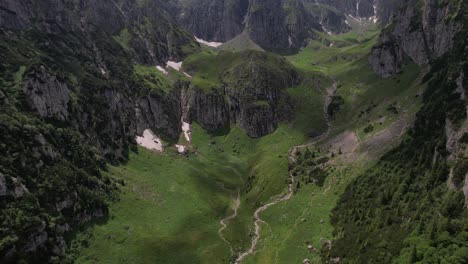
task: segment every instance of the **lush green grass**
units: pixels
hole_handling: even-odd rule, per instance
[[[384,129],[403,116],[402,109],[406,110],[404,118],[408,118],[418,110],[421,104],[416,96],[424,87],[419,78],[419,68],[414,65],[407,65],[401,74],[393,78],[382,79],[372,72],[367,63],[367,55],[374,42],[374,33],[358,38],[357,33],[351,33],[329,38],[335,45],[313,42],[299,54],[287,57],[294,65],[306,71],[317,71],[337,81],[338,85],[337,95],[341,96],[345,103],[332,121],[331,137],[346,130],[355,131],[361,141]],[[246,263],[300,263],[305,259],[309,259],[315,263],[320,263],[319,251],[308,253],[306,242],[310,242],[313,247],[320,251],[323,241],[332,239],[332,227],[330,223],[330,213],[335,206],[338,199],[350,182],[372,164],[366,159],[359,159],[351,164],[341,164],[339,156],[327,169],[328,173],[324,186],[320,187],[310,184],[302,186],[291,200],[274,206],[265,212],[262,218],[269,224],[263,226],[258,251],[251,257],[247,258]],[[375,128],[373,132],[366,134],[361,131],[370,124],[374,124]],[[399,113],[395,114],[387,109],[396,101]],[[304,97],[305,93],[299,86],[297,91],[289,90],[294,94]],[[302,123],[308,116],[299,116],[298,123]],[[375,121],[385,116],[382,122]],[[367,112],[368,107],[376,105]]]
[[[217,156],[217,161],[209,162],[198,156],[187,158],[173,154],[157,154],[140,148],[138,154],[132,154],[130,162],[124,166],[111,168],[110,173],[114,178],[125,181],[119,201],[111,205],[110,220],[104,225],[94,227],[92,231],[93,237],[88,241],[89,247],[83,249],[77,263],[184,263],[188,260],[198,263],[226,263],[229,258],[229,248],[218,236],[218,221],[227,214],[230,202],[229,197],[243,181],[236,169],[236,160],[225,161],[223,155]],[[229,167],[224,164],[235,164]]]
[[[264,225],[262,231],[262,238],[258,246],[258,252],[248,259],[245,263],[256,263],[260,264],[275,263],[301,263],[304,259],[308,259],[316,263],[320,263],[320,249],[323,242],[333,238],[332,233],[333,230],[330,221],[330,212],[335,206],[337,200],[344,189],[350,181],[359,172],[363,170],[364,163],[356,163],[356,165],[334,170],[329,174],[323,188],[312,184],[302,186],[290,201],[273,206],[262,215],[262,219],[266,221],[269,225]],[[308,243],[314,247],[316,251],[308,252]]]
[[[351,33],[334,37],[327,37],[328,43],[313,42],[299,54],[287,58],[292,64],[302,70],[303,82],[299,86],[288,88],[287,92],[294,102],[296,116],[287,124],[282,124],[276,132],[259,139],[250,139],[239,127],[235,127],[225,136],[210,136],[195,124],[193,130],[192,154],[187,157],[178,156],[170,148],[163,154],[157,154],[140,149],[139,154],[133,154],[127,165],[110,169],[113,176],[126,182],[119,202],[111,205],[111,218],[106,225],[94,227],[88,247],[80,253],[79,263],[124,263],[130,261],[137,263],[182,263],[188,261],[195,263],[228,263],[231,258],[228,247],[217,234],[220,220],[230,214],[231,197],[241,190],[241,204],[237,217],[229,222],[224,234],[236,251],[245,250],[250,244],[253,225],[252,215],[256,208],[270,201],[273,197],[285,192],[288,181],[288,151],[291,147],[306,142],[308,133],[325,131],[326,126],[323,114],[324,90],[331,85],[331,78],[339,83],[338,93],[345,101],[333,122],[332,135],[351,129],[362,139],[387,127],[400,116],[388,110],[397,101],[396,108],[415,112],[420,105],[415,98],[416,93],[423,87],[417,79],[419,70],[415,65],[408,65],[398,77],[383,80],[377,77],[367,65],[367,55],[375,40],[375,32],[365,36]],[[311,184],[302,186],[292,200],[275,205],[262,214],[262,218],[269,224],[263,226],[257,252],[246,259],[246,263],[299,263],[306,258],[319,262],[319,254],[307,252],[306,240],[318,249],[321,245],[321,238],[328,240],[332,238],[332,230],[329,219],[331,210],[349,182],[369,165],[366,160],[358,160],[352,165],[334,164],[322,188]],[[221,78],[234,79],[233,69],[246,62],[245,54],[205,50],[184,60],[184,69],[193,75],[192,84],[206,90],[221,87]],[[370,124],[375,125],[374,131],[365,134],[362,130]],[[144,77],[148,75],[144,67],[138,70]],[[277,58],[266,58],[267,65]],[[387,117],[381,122],[374,122],[383,116]]]
[[[195,263],[228,263],[230,258],[229,248],[218,236],[219,221],[231,213],[229,208],[231,201],[230,197],[241,190],[242,202],[238,217],[232,221],[225,231],[225,236],[239,251],[250,244],[249,230],[252,226],[252,214],[256,207],[269,201],[271,197],[283,192],[287,188],[288,172],[287,150],[304,141],[304,134],[300,127],[282,125],[276,132],[260,139],[251,139],[240,129],[236,127],[227,135],[214,137],[207,134],[195,124],[193,128],[192,154],[188,157],[178,155],[169,147],[163,155],[139,148],[139,154],[132,154],[128,165],[110,168],[110,173],[114,178],[125,181],[119,201],[111,205],[111,218],[105,225],[93,227],[87,247],[80,250],[78,263],[156,263],[182,263],[189,260]],[[308,127],[318,130],[323,129],[323,116],[317,115],[310,119]],[[303,100],[304,104],[311,110],[316,106],[321,112],[322,106],[319,100],[308,104]]]
[[[223,84],[229,84],[231,88],[235,89],[240,88],[253,88],[252,86],[264,85],[275,86],[284,84],[294,70],[294,68],[291,63],[280,56],[264,52],[251,50],[239,52],[235,52],[223,51],[218,53],[214,51],[208,51],[204,51],[193,55],[184,60],[184,68],[193,76],[192,83],[195,87],[208,91],[221,88]],[[273,77],[277,82],[272,82]],[[255,70],[255,77],[253,73]]]
[[[164,93],[168,93],[173,88],[173,82],[170,77],[166,76],[160,71],[153,66],[148,66],[137,64],[134,67],[134,71],[138,79],[144,82],[145,86],[150,88],[155,91],[159,91]]]

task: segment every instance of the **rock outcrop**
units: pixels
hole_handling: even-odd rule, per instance
[[[189,34],[178,28],[171,16],[162,8],[163,4],[158,1],[126,1],[122,3],[113,0],[93,1],[89,0],[81,1],[67,1],[63,0],[55,1],[50,0],[42,1],[40,5],[31,0],[20,1],[2,0],[0,4],[0,27],[8,29],[23,30],[33,27],[38,28],[41,32],[54,33],[59,33],[63,30],[83,33],[92,41],[95,36],[93,32],[100,31],[117,38],[123,47],[133,54],[133,58],[141,63],[154,64],[172,59],[179,59],[186,55],[183,47],[195,49],[197,45]]]
[[[44,66],[41,66],[37,71],[31,72],[24,85],[23,90],[26,96],[27,101],[32,110],[38,113],[39,117],[53,119],[59,121],[64,121],[68,119],[69,113],[70,92],[65,82],[60,80],[55,76],[50,74],[46,71]]]
[[[271,51],[282,52],[299,48],[305,44],[305,40],[313,34],[313,30],[322,30],[318,23],[306,10],[302,2],[298,0],[277,0],[272,5],[271,1],[261,0],[251,0],[246,19],[246,31],[252,40],[261,47],[266,50]]]
[[[404,5],[404,6],[396,15],[392,24],[383,30],[377,44],[372,50],[369,60],[371,66],[375,72],[382,76],[387,77],[400,71],[405,56],[409,57],[413,62],[421,66],[426,65],[432,60],[440,57],[450,50],[453,45],[453,40],[456,34],[461,27],[461,22],[455,19],[460,7],[458,1],[445,1],[429,0],[424,2],[423,7],[420,9],[414,0]]]
[[[280,121],[288,120],[292,114],[292,105],[286,93],[286,88],[296,85],[301,81],[299,75],[284,58],[274,56],[263,52],[251,51],[245,51],[240,54],[243,62],[221,73],[221,86],[208,90],[189,85],[184,93],[187,100],[186,112],[189,120],[196,121],[205,129],[213,132],[227,128],[232,124],[237,124],[246,131],[247,135],[254,138],[259,138],[275,131]]]
[[[0,5],[0,39],[2,64],[0,68],[0,108],[0,151],[3,155],[0,159],[0,215],[2,244],[0,248],[0,262],[5,263],[29,262],[48,263],[51,257],[63,257],[66,246],[64,236],[84,224],[97,219],[105,219],[108,214],[107,203],[116,185],[102,172],[107,162],[115,163],[126,160],[130,149],[135,143],[135,136],[149,128],[157,132],[168,141],[178,140],[181,128],[181,115],[180,90],[177,86],[169,93],[154,91],[135,77],[133,65],[137,63],[157,65],[170,59],[179,60],[199,47],[188,33],[179,27],[157,1],[63,1],[19,1],[1,0]]]
[[[182,26],[199,38],[212,41],[221,42],[227,41],[242,33],[244,27],[245,17],[249,3],[249,0],[219,0],[215,1],[211,0],[196,0],[188,4],[182,4],[182,7],[177,9],[176,17]]]

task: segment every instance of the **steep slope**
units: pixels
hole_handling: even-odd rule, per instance
[[[436,262],[463,263],[468,259],[467,253],[466,224],[467,215],[466,204],[467,199],[466,184],[468,177],[466,170],[467,130],[466,74],[468,69],[466,60],[468,52],[466,24],[468,20],[466,3],[450,1],[437,5],[433,2],[426,1],[424,17],[431,17],[430,23],[425,20],[413,22],[413,43],[425,43],[425,52],[409,51],[409,40],[397,38],[392,44],[394,48],[399,43],[411,59],[423,65],[429,63],[431,70],[422,81],[428,81],[428,87],[423,96],[423,107],[418,113],[414,126],[409,130],[403,142],[382,157],[379,161],[364,172],[347,187],[332,215],[336,240],[324,247],[325,258],[346,263],[363,262],[380,262],[384,263],[407,262],[431,263]],[[451,18],[452,13],[448,11],[453,4],[458,5],[459,11]],[[437,14],[446,14],[449,18],[441,18]],[[398,19],[415,19],[412,15]],[[412,2],[405,9],[413,9]],[[382,45],[375,48],[382,49]]]
[[[188,119],[197,122],[204,128],[212,132],[229,129],[231,124],[237,124],[246,131],[249,136],[256,138],[272,133],[278,127],[278,123],[293,116],[292,105],[286,93],[286,88],[297,85],[301,80],[298,72],[285,59],[268,53],[256,51],[244,51],[239,53],[223,52],[219,54],[196,54],[185,61],[188,72],[194,74],[192,84],[185,93],[188,102],[187,107]]]
[[[421,66],[428,65],[430,61],[439,58],[452,48],[455,35],[462,26],[461,15],[463,11],[463,1],[438,1],[432,0],[423,2],[414,0],[404,6],[397,12],[391,25],[384,29],[379,39],[379,43],[374,48],[370,57],[369,61],[376,72],[382,76],[387,77],[400,71],[406,57]]]
[[[245,17],[249,3],[249,0],[225,0],[219,1],[205,0],[183,1],[180,8],[177,11],[176,17],[182,26],[191,32],[196,36],[202,39],[219,42],[225,42],[237,36],[243,31],[244,27]]]
[[[80,3],[67,1],[0,1],[0,56],[2,60],[0,70],[1,118],[0,148],[4,154],[0,160],[0,182],[1,262],[33,261],[45,262],[63,255],[66,247],[64,237],[78,227],[94,219],[107,217],[107,200],[112,196],[114,185],[110,179],[100,173],[107,161],[115,162],[125,160],[136,135],[149,128],[174,141],[179,136],[181,115],[179,97],[173,92],[164,92],[153,90],[134,74],[133,63],[155,64],[170,59],[180,58],[199,47],[189,35],[175,25],[173,20],[153,2],[145,4],[127,1],[123,5],[112,1],[84,1]]]

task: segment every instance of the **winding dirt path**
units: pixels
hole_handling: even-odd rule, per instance
[[[254,213],[254,222],[255,230],[254,235],[252,239],[251,245],[248,250],[241,253],[233,263],[236,264],[240,264],[244,259],[250,255],[255,252],[258,242],[260,238],[261,224],[266,224],[266,222],[261,219],[261,213],[265,211],[270,207],[281,202],[289,200],[293,197],[294,193],[294,189],[295,181],[294,177],[291,172],[289,175],[290,180],[290,184],[288,186],[288,193],[282,196],[277,198],[273,201],[258,208]],[[331,117],[328,112],[328,108],[332,101],[336,93],[338,87],[338,83],[333,79],[333,85],[326,90],[325,102],[323,110],[327,127],[327,131],[315,139],[314,141],[304,145],[298,146],[293,147],[289,152],[289,156],[290,162],[295,162],[295,156],[297,149],[304,146],[308,146],[317,142],[327,137],[330,131],[331,127]]]
[[[290,173],[290,183],[288,187],[288,193],[283,196],[277,198],[273,201],[260,207],[255,211],[254,216],[255,222],[254,220],[255,231],[250,248],[244,252],[240,254],[234,262],[236,264],[241,263],[246,257],[255,252],[257,244],[260,238],[261,223],[267,223],[260,218],[260,214],[266,210],[270,207],[281,202],[289,200],[293,197],[294,191],[294,183],[295,185],[294,177]]]
[[[230,248],[231,254],[234,255],[234,250],[231,243],[224,237],[223,232],[227,227],[228,226],[227,221],[231,220],[237,217],[238,211],[239,208],[241,203],[240,198],[240,190],[238,190],[237,197],[233,199],[233,203],[234,202],[231,208],[233,210],[233,214],[223,219],[219,222],[221,226],[219,230],[218,229],[218,233],[220,237]]]

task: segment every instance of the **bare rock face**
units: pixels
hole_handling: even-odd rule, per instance
[[[404,56],[409,57],[412,61],[421,66],[426,65],[432,60],[440,57],[449,51],[453,45],[453,38],[461,27],[460,22],[455,19],[458,3],[451,1],[443,1],[429,0],[424,2],[424,7],[420,10],[414,0],[404,5],[404,6],[396,15],[392,24],[382,32],[377,44],[373,49],[369,60],[370,64],[374,71],[382,76],[387,77],[400,71]]]
[[[179,138],[181,125],[180,122],[182,114],[180,99],[180,89],[177,89],[170,94],[165,96],[154,93],[147,95],[138,99],[136,108],[137,134],[142,134],[144,130],[150,128],[151,130],[163,135],[171,140],[175,140]]]
[[[67,1],[63,0],[55,1],[49,0],[43,1],[39,4],[32,0],[19,1],[9,0],[2,0],[0,4],[0,27],[17,30],[23,30],[34,27],[43,32],[52,33],[59,33],[63,30],[82,33],[92,40],[95,31],[101,31],[111,36],[118,36],[122,34],[126,34],[123,45],[129,52],[133,53],[134,58],[141,63],[155,64],[172,59],[181,59],[185,54],[182,48],[185,45],[193,48],[197,47],[190,35],[179,28],[169,14],[162,8],[163,4],[158,1],[126,1],[122,3],[112,0],[95,1],[91,0],[77,1]]]
[[[380,39],[381,43],[374,47],[369,58],[369,62],[373,67],[374,71],[378,74],[383,77],[388,77],[395,73],[399,72],[402,66],[404,54],[397,41],[393,35],[389,35],[383,34]]]
[[[221,42],[227,41],[242,33],[244,26],[244,21],[248,6],[250,0],[219,0],[215,1],[211,0],[195,0],[197,1],[192,1],[190,5],[186,5],[179,9],[177,11],[176,17],[183,27],[187,29],[199,38],[212,41]]]
[[[200,123],[203,128],[213,132],[229,128],[230,120],[229,109],[224,94],[220,94],[219,90],[214,90],[207,92],[191,86],[186,92],[188,95],[187,116],[189,120],[195,120]]]
[[[48,118],[60,121],[66,121],[69,115],[68,106],[70,99],[70,92],[66,84],[55,76],[47,72],[43,66],[38,69],[39,70],[33,72],[28,76],[23,89],[27,99],[27,102],[31,109],[36,112],[40,116],[44,118]]]
[[[285,89],[299,83],[299,75],[282,57],[273,57],[262,52],[248,51],[241,54],[246,62],[228,70],[221,74],[221,86],[208,91],[189,85],[184,92],[187,104],[185,108],[189,120],[196,121],[205,129],[212,132],[229,128],[230,124],[237,124],[246,131],[247,135],[253,138],[259,138],[275,131],[280,121],[288,120],[292,114],[292,105]]]
[[[7,191],[6,180],[3,174],[0,173],[0,196],[5,196],[7,195]]]
[[[303,46],[306,38],[311,36],[311,29],[322,30],[320,26],[311,14],[306,11],[302,1],[296,0],[275,0],[274,2],[265,0],[251,0],[247,14],[246,27],[246,31],[252,40],[264,49],[270,51],[282,52],[299,48]]]
[[[373,6],[375,5],[374,0],[350,0],[346,1],[338,0],[320,0],[320,2],[326,3],[329,5],[333,6],[339,10],[347,14],[351,15],[355,17],[364,17],[362,18],[372,17],[374,14],[374,8]]]

